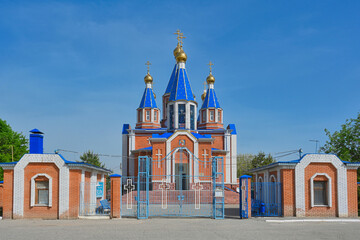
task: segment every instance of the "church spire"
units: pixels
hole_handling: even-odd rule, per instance
[[[149,70],[151,63],[148,61],[144,64],[147,65],[147,73],[145,77],[144,76],[144,81],[146,85],[139,107],[137,110],[138,114],[138,120],[136,126],[136,128],[160,128],[160,123],[159,119],[160,115],[160,111],[157,105],[155,100],[156,96],[152,89],[153,79],[151,75],[150,74]]]
[[[162,126],[166,127],[170,130],[183,129],[196,130],[196,123],[197,104],[195,101],[195,96],[192,91],[189,79],[185,68],[185,64],[187,59],[187,55],[183,49],[183,41],[186,37],[178,30],[174,34],[176,33],[178,42],[176,47],[173,52],[176,62],[175,66],[171,75],[169,83],[163,96],[163,108],[166,112],[166,115],[164,112],[164,117],[162,122]]]
[[[209,65],[209,69],[210,69],[208,77],[206,79],[208,86],[205,97],[204,97],[202,106],[200,110],[200,116],[201,116],[199,125],[199,129],[208,129],[223,128],[223,118],[222,116],[223,112],[218,101],[214,88],[215,78],[212,74],[212,67],[214,64],[210,61],[208,65]]]

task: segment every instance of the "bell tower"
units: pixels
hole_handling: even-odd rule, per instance
[[[137,119],[136,128],[144,129],[148,128],[152,129],[156,128],[160,128],[160,109],[158,108],[155,100],[156,96],[153,92],[152,86],[153,80],[153,79],[149,72],[149,67],[151,64],[148,60],[146,64],[147,66],[147,74],[144,78],[144,80],[146,87],[141,101],[139,106],[137,110]]]
[[[214,64],[210,61],[208,65],[209,65],[210,71],[209,75],[206,80],[208,87],[205,97],[204,97],[202,106],[199,113],[200,115],[200,121],[198,127],[200,129],[219,129],[223,128],[223,112],[222,108],[221,108],[216,95],[214,87],[215,79],[213,75],[212,74],[212,67]]]

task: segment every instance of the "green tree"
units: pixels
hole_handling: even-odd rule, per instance
[[[259,152],[258,154],[253,157],[252,162],[252,168],[258,168],[275,162],[275,159],[269,154],[267,155],[263,152]]]
[[[237,159],[237,176],[239,177],[246,174],[249,174],[249,170],[253,168],[252,165],[252,161],[254,157],[254,155],[250,154],[238,154]]]
[[[5,120],[0,119],[0,162],[6,162],[19,161],[22,156],[26,153],[28,153],[28,141],[22,133],[20,133],[13,131],[11,127],[7,123]],[[3,171],[0,167],[0,180],[3,180]]]
[[[320,150],[326,153],[332,153],[337,155],[341,160],[355,162],[360,162],[360,114],[359,112],[357,118],[353,119],[347,119],[345,124],[341,125],[341,129],[332,133],[326,129],[324,130],[329,139],[325,144]]]
[[[99,155],[95,153],[92,151],[88,150],[87,152],[83,153],[80,157],[81,160],[85,162],[96,166],[105,168],[105,166],[104,164],[100,162]]]

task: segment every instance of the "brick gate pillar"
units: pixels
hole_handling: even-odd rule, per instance
[[[111,180],[111,218],[119,218],[121,217],[120,213],[121,203],[120,204],[121,198],[121,175],[117,174],[114,174],[109,176]]]
[[[14,171],[5,169],[4,172],[3,194],[3,219],[12,219],[13,217],[13,181]]]

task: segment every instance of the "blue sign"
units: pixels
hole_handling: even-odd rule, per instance
[[[96,188],[96,198],[102,198],[104,194],[104,183],[102,182],[98,182]]]

